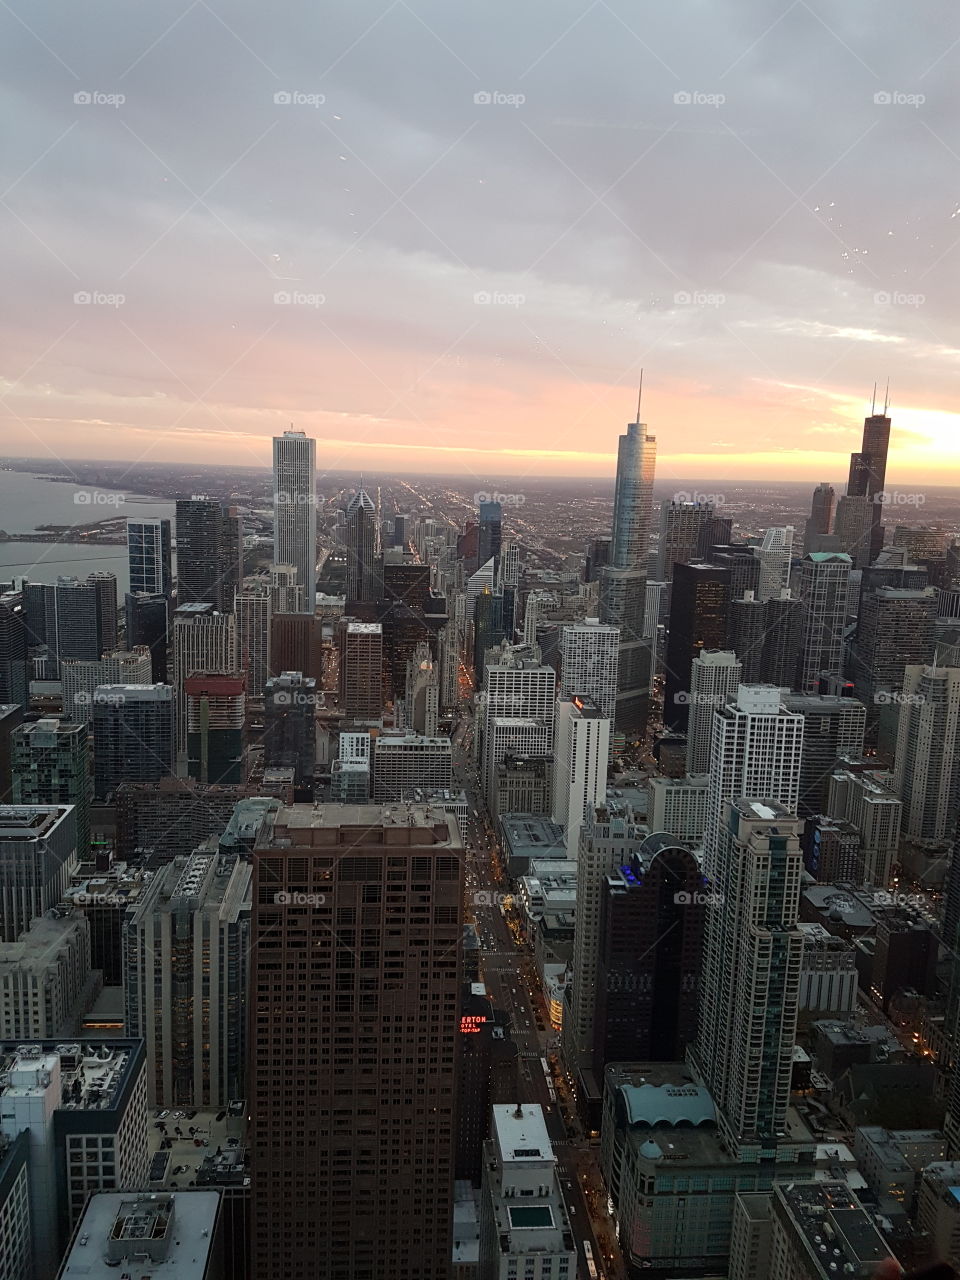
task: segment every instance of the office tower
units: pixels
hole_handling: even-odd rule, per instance
[[[709,772],[714,713],[734,697],[742,681],[742,665],[735,653],[727,650],[703,650],[692,661],[689,694],[678,696],[686,696],[688,705],[687,756],[686,771],[688,775],[700,775]]]
[[[290,430],[273,440],[274,522],[274,561],[279,565],[290,565],[297,569],[297,582],[303,589],[303,611],[313,614],[316,595],[317,515],[315,441],[302,432]]]
[[[836,494],[831,484],[822,481],[813,492],[811,503],[811,510],[805,526],[803,553],[822,550],[818,540],[832,535]]]
[[[355,604],[376,602],[380,597],[379,570],[376,562],[378,534],[375,505],[362,487],[351,499],[346,508],[346,547],[347,563],[346,586],[346,606],[348,610]]]
[[[160,683],[152,681],[152,655],[145,646],[130,651],[118,650],[106,655],[97,661],[66,661],[61,664],[62,705],[65,716],[77,723],[90,723],[93,719],[94,692],[100,685]]]
[[[14,942],[28,928],[32,919],[43,915],[61,901],[77,863],[76,815],[73,807],[68,805],[0,805],[0,942]]]
[[[556,1276],[576,1277],[578,1255],[574,1245],[574,1226],[568,1214],[558,1168],[541,1106],[528,1103],[498,1103],[492,1107],[491,1136],[484,1145],[481,1205],[479,1275],[485,1280],[513,1280],[520,1276],[540,1280]]]
[[[13,735],[23,721],[24,708],[19,704],[8,704],[0,703],[0,805],[9,804],[13,793]]]
[[[252,870],[248,860],[221,856],[215,848],[203,847],[188,857],[179,857],[156,873],[123,922],[125,1023],[128,1034],[142,1037],[146,1043],[148,1103],[151,1107],[225,1108],[231,1099],[245,1097],[246,1009]]]
[[[238,670],[236,621],[232,614],[218,611],[208,602],[195,602],[177,606],[173,616],[172,649],[173,682],[176,695],[176,749],[178,758],[186,752],[187,708],[185,681],[191,675],[208,672],[229,672]]]
[[[95,690],[93,704],[94,792],[97,799],[106,799],[123,782],[153,782],[172,773],[175,759],[174,708],[173,690],[167,685],[104,685]]]
[[[950,545],[950,535],[947,530],[937,527],[899,525],[894,529],[893,548],[905,550],[910,561],[916,563],[927,561],[945,560]]]
[[[34,920],[16,942],[0,943],[0,1032],[5,1040],[22,1041],[73,1034],[91,993],[90,925],[81,913],[61,911]]]
[[[725,800],[707,868],[711,890],[707,915],[699,1034],[691,1055],[718,1108],[725,1145],[732,1154],[753,1150],[760,1156],[775,1157],[777,1144],[786,1133],[804,937],[798,927],[800,883],[803,866],[800,838],[803,823],[780,803],[739,797]],[[717,782],[721,774],[715,770],[711,781]]]
[[[410,515],[398,512],[394,515],[392,546],[406,549],[410,541],[412,530],[412,519]]]
[[[802,716],[804,721],[797,812],[802,818],[827,813],[831,775],[837,767],[840,757],[862,754],[867,716],[866,709],[857,699],[830,695],[804,694],[784,694],[783,705],[787,711]]]
[[[730,570],[701,563],[677,563],[673,566],[673,581],[665,663],[664,724],[674,731],[684,732],[688,725],[690,683],[693,660],[704,650],[722,650],[726,646],[730,585]]]
[[[676,501],[662,502],[660,517],[660,535],[657,568],[657,578],[665,582],[672,582],[675,564],[685,564],[698,559],[704,550],[703,534],[706,529],[711,528],[715,515],[715,508],[709,503]]]
[[[865,419],[861,451],[852,454],[846,495],[840,498],[837,506],[835,530],[841,547],[850,554],[857,568],[873,563],[883,546],[884,532],[882,524],[885,475],[891,423],[885,404],[884,414],[873,413]]]
[[[303,612],[282,614],[273,612],[271,619],[269,676],[278,676],[284,671],[300,671],[316,680],[318,685],[322,683],[324,666],[323,625],[321,619]]]
[[[742,669],[742,679],[744,683],[762,683],[760,674],[765,640],[766,604],[758,599],[754,591],[746,591],[741,598],[732,598],[729,604],[728,623],[728,641],[730,648],[740,661]],[[788,686],[792,685],[796,670],[790,672]],[[796,655],[794,655],[794,670],[796,663]]]
[[[244,780],[243,730],[245,719],[245,677],[241,674],[230,672],[204,672],[188,676],[184,683],[186,706],[186,774],[200,783],[239,784]]]
[[[697,847],[702,841],[707,825],[709,776],[705,773],[677,778],[659,776],[650,778],[647,783],[648,799],[647,826],[654,833],[669,833],[682,842]]]
[[[607,1062],[680,1061],[696,1035],[706,895],[699,861],[692,852],[665,834],[651,836],[631,860],[606,876],[601,891],[596,1010],[594,1017],[593,1068],[595,1079],[601,1079]]]
[[[140,593],[135,594],[127,593],[125,599],[126,642],[129,649],[144,647],[149,648],[151,663],[151,678],[153,683],[166,683],[168,679],[168,660],[167,656],[170,603],[168,597],[160,594],[147,595]]]
[[[177,606],[206,603],[226,615],[232,611],[236,592],[242,577],[242,536],[240,519],[235,508],[201,496],[176,502],[177,580]]]
[[[509,755],[526,755],[542,758],[552,756],[557,679],[554,669],[540,662],[536,652],[527,646],[504,647],[495,662],[488,659],[485,669],[485,686],[479,724],[480,776],[488,801],[494,793],[497,766]]]
[[[116,796],[117,816],[116,858],[128,862],[136,862],[146,854],[154,865],[169,862],[174,856],[190,854],[200,841],[212,834],[218,835],[225,830],[241,796],[241,788],[236,786],[201,784],[186,778],[165,777],[154,783],[125,783],[118,788]]]
[[[64,1263],[63,1278],[84,1275],[91,1280],[105,1280],[112,1276],[162,1275],[165,1269],[190,1273],[203,1280],[224,1280],[240,1272],[230,1269],[230,1253],[225,1260],[224,1249],[229,1246],[230,1190],[211,1186],[201,1188],[199,1180],[197,1188],[179,1190],[175,1193],[133,1191],[92,1195],[86,1206]]]
[[[648,581],[646,585],[643,635],[648,638],[655,638],[662,623],[665,603],[667,596],[667,583]]]
[[[731,599],[737,599],[749,592],[759,596],[761,573],[763,563],[759,557],[759,548],[745,544],[709,545],[706,557],[695,557],[699,559],[708,559],[709,563],[730,570],[730,589]],[[776,569],[778,552],[772,551],[767,554],[773,559]]]
[[[264,689],[270,673],[271,611],[271,599],[269,591],[259,589],[238,592],[235,604],[236,630],[239,668],[245,673],[248,698],[258,701],[264,696]]]
[[[86,725],[66,723],[54,718],[45,718],[32,723],[23,724],[12,734],[12,798],[14,804],[28,806],[73,806],[78,857],[81,861],[88,856],[90,844],[90,811],[91,791],[89,745]]]
[[[843,668],[844,635],[847,613],[848,580],[852,565],[851,557],[844,553],[813,552],[806,555],[802,561],[800,583],[802,637],[797,686],[802,692],[818,693],[821,676],[825,673],[840,674]]]
[[[340,707],[346,719],[373,722],[383,721],[383,629],[380,623],[364,623],[345,618],[340,623],[339,635],[340,647],[339,684]]]
[[[616,708],[619,637],[619,628],[600,623],[596,617],[561,626],[561,657],[559,693],[566,698],[575,694],[589,698],[595,703],[603,717],[613,720]]]
[[[58,679],[61,662],[69,659],[96,661],[100,655],[97,609],[98,589],[90,582],[82,583],[76,578],[59,576],[55,585],[30,584],[31,616],[28,621],[31,634],[28,638],[30,645],[46,645],[45,678]]]
[[[161,595],[170,598],[173,588],[171,521],[164,518],[127,518],[127,535],[129,578],[129,590],[131,594]]]
[[[474,634],[473,646],[475,679],[479,688],[483,682],[484,661],[487,651],[499,645],[505,638],[505,632],[503,624],[503,595],[485,588],[475,599],[473,624]]]
[[[264,762],[267,768],[294,767],[295,784],[299,787],[313,787],[316,760],[316,715],[318,700],[315,680],[298,671],[287,671],[267,681],[264,697],[264,732],[263,736]]]
[[[15,704],[25,708],[28,704],[27,632],[23,593],[10,590],[0,592],[0,704]]]
[[[586,583],[598,581],[600,577],[600,570],[610,563],[612,544],[612,536],[604,536],[591,539],[586,548],[584,579]]]
[[[483,565],[492,559],[497,564],[501,553],[502,535],[502,507],[499,501],[480,501],[479,506],[478,543],[478,564]]]
[[[369,804],[371,790],[371,752],[372,740],[370,734],[348,732],[339,734],[338,747],[339,753],[331,768],[331,798],[336,804]]]
[[[423,806],[381,807],[288,807],[267,818],[254,857],[247,1095],[251,1112],[253,1280],[345,1275],[391,1276],[395,1280],[448,1280],[451,1251],[455,1065],[459,1017],[463,879],[462,847],[454,818]]]
[[[867,769],[850,769],[843,760],[830,777],[826,811],[833,818],[846,820],[857,829],[860,839],[860,868],[854,881],[883,887],[889,883],[893,864],[897,857],[902,821],[902,800],[884,781],[882,776]]]
[[[587,816],[581,828],[577,860],[577,892],[572,983],[568,985],[562,1024],[563,1051],[568,1070],[573,1072],[592,1066],[595,1018],[598,999],[597,980],[599,960],[601,909],[606,876],[622,865],[628,865],[643,846],[648,830],[627,802],[609,797]]]
[[[889,586],[881,586],[862,594],[856,632],[850,644],[848,675],[854,684],[856,695],[870,710],[869,720],[876,720],[878,706],[896,701],[901,689],[906,666],[927,664],[933,659],[937,593],[933,588],[910,590]]]
[[[27,1160],[34,1276],[51,1277],[57,1273],[65,1246],[92,1193],[146,1185],[149,1163],[144,1049],[141,1040],[118,1038],[109,1040],[85,1039],[78,1043],[59,1043],[54,1039],[24,1043],[13,1040],[0,1044],[0,1132],[10,1140],[24,1133],[29,1143]]]
[[[779,599],[773,598],[764,602],[764,634],[758,676],[758,682],[789,688],[794,687],[797,676],[797,667],[801,647],[803,618],[801,600],[797,597],[793,597],[790,590],[783,590]]]
[[[940,842],[952,839],[957,819],[960,777],[960,742],[958,738],[958,720],[960,716],[960,669],[911,665],[905,668],[896,751],[894,788],[903,801],[902,833],[907,839],[920,842]]]
[[[577,858],[580,830],[585,819],[605,798],[611,727],[610,720],[590,698],[574,694],[557,699],[554,738],[554,763],[551,819],[565,828],[568,857]]]
[[[116,575],[107,571],[101,571],[88,575],[87,584],[93,588],[95,595],[95,611],[99,654],[115,650],[118,642],[118,616],[117,583]]]
[[[791,563],[795,531],[793,526],[767,528],[765,532],[761,547],[754,550],[760,565],[757,593],[760,600],[779,599],[782,591],[789,587]]]
[[[273,614],[299,614],[306,613],[306,593],[304,587],[297,582],[297,571],[294,566],[275,563],[270,565],[270,584],[271,610]]]
[[[839,1275],[868,1276],[875,1274],[881,1263],[896,1260],[876,1226],[872,1214],[865,1209],[845,1181],[811,1181],[776,1184],[772,1192],[769,1267],[762,1272],[743,1272],[732,1280],[745,1280],[749,1274],[762,1274],[770,1280],[794,1280],[799,1277],[822,1280]]]
[[[34,1263],[32,1252],[33,1225],[30,1214],[28,1168],[29,1150],[29,1135],[25,1131],[13,1140],[4,1137],[0,1143],[0,1273],[9,1276],[10,1280],[34,1280]]]
[[[437,737],[439,716],[439,666],[434,661],[429,647],[425,642],[417,646],[412,658],[408,660],[403,705],[405,723],[415,733],[429,737]]]
[[[438,791],[448,790],[453,784],[453,760],[451,739],[442,737],[427,738],[417,734],[400,731],[385,731],[374,740],[372,767],[372,796],[375,804],[416,799],[418,794],[426,796]]]

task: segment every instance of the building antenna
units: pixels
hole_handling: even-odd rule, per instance
[[[641,367],[640,374],[637,409],[636,424],[640,425],[640,408],[642,397],[643,370]]]
[[[889,402],[889,376],[886,384],[884,408],[884,416],[888,416]]]
[[[873,387],[873,392],[871,406],[871,416],[875,416],[876,394],[877,389],[877,385],[876,380]]]

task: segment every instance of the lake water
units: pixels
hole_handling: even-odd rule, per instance
[[[28,533],[44,524],[77,525],[115,517],[175,517],[175,503],[117,490],[46,480],[26,472],[0,471],[0,528],[9,533]],[[89,572],[108,570],[116,574],[121,597],[129,585],[126,546],[96,544],[0,542],[0,580],[25,577],[35,582],[53,583],[59,575],[75,575],[82,578]]]

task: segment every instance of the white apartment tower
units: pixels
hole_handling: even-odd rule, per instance
[[[615,714],[618,682],[618,660],[620,633],[619,627],[601,623],[595,618],[588,618],[584,621],[563,626],[561,632],[561,675],[560,694],[566,698],[575,695],[591,698],[604,718],[613,719]]]
[[[895,762],[895,789],[903,801],[902,834],[909,839],[920,842],[940,842],[952,839],[956,823],[960,769],[960,668],[915,665],[905,667]]]
[[[688,775],[699,775],[709,771],[714,713],[735,697],[741,680],[742,664],[734,652],[721,650],[703,650],[692,662],[688,720],[686,770]]]
[[[591,699],[574,695],[559,698],[556,705],[552,810],[551,819],[566,829],[567,857],[576,858],[579,846],[579,835],[584,819],[605,799],[607,767],[610,745],[611,721]]]
[[[766,601],[771,599],[779,600],[783,590],[789,587],[791,563],[795,530],[793,526],[768,528],[765,532],[761,547],[756,549],[756,556],[760,563],[758,585],[756,595],[759,600]]]
[[[297,571],[297,583],[304,588],[303,611],[313,613],[316,594],[316,561],[317,525],[315,440],[302,432],[291,430],[273,439],[274,517],[274,563],[294,566]]]

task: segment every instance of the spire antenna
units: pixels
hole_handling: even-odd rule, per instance
[[[888,416],[889,402],[889,377],[888,377],[886,385],[884,407],[884,416]]]
[[[640,423],[640,408],[642,397],[643,369],[641,367],[640,374],[636,422],[638,426]]]
[[[871,404],[871,416],[875,415],[877,385],[876,380],[873,387],[872,401]]]

